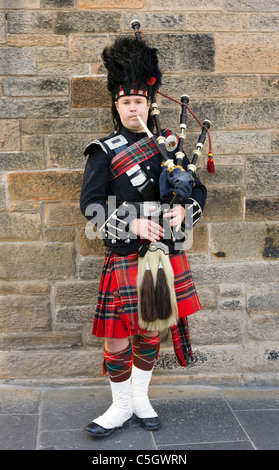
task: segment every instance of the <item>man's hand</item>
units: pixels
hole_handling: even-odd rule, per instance
[[[165,209],[163,217],[165,218],[169,217],[171,218],[169,222],[170,226],[175,227],[175,231],[178,232],[181,226],[181,224],[185,217],[186,212],[184,208],[185,207],[183,207],[179,205],[175,205],[169,212],[168,209]]]
[[[145,219],[134,219],[131,224],[130,227],[130,231],[140,237],[148,240],[152,242],[156,242],[161,239],[164,235],[164,229],[157,223],[151,220]]]

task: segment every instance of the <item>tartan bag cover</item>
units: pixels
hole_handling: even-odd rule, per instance
[[[137,311],[137,275],[138,253],[134,253],[125,257],[117,255],[108,250],[105,257],[103,270],[100,281],[99,293],[93,325],[92,334],[101,337],[124,337],[147,332],[139,327]],[[179,364],[185,366],[188,358],[191,354],[191,349],[187,318],[186,317],[201,309],[200,303],[197,295],[188,260],[185,252],[181,252],[170,256],[170,260],[174,273],[174,285],[177,301],[179,319],[177,325],[171,327],[174,348]]]

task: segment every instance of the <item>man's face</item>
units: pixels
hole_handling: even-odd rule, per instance
[[[142,96],[132,95],[127,96],[123,96],[119,98],[115,105],[120,117],[122,123],[124,127],[133,132],[142,132],[143,129],[137,117],[139,115],[145,124],[147,124],[148,115],[149,109],[149,102],[146,97]]]

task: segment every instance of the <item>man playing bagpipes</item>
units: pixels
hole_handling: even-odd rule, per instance
[[[112,97],[112,110],[115,132],[106,138],[91,142],[84,151],[87,156],[80,201],[81,211],[97,228],[107,248],[101,280],[92,334],[98,337],[104,337],[103,358],[103,374],[108,372],[112,395],[112,404],[106,412],[88,424],[84,430],[92,436],[101,437],[109,435],[116,429],[130,423],[133,415],[137,423],[147,430],[159,429],[160,421],[148,398],[148,390],[155,360],[158,356],[160,341],[160,330],[170,328],[172,335],[175,353],[180,365],[186,366],[191,350],[187,316],[201,309],[185,252],[175,246],[175,236],[185,221],[186,209],[190,206],[193,225],[199,220],[206,201],[206,189],[194,173],[190,177],[186,170],[189,162],[186,156],[181,164],[181,170],[187,177],[186,185],[190,186],[190,194],[179,197],[179,202],[162,213],[162,202],[170,202],[173,194],[162,196],[167,179],[159,181],[165,170],[158,148],[146,133],[146,127],[153,133],[154,121],[151,115],[150,104],[161,83],[161,75],[155,50],[148,47],[145,42],[129,37],[119,37],[113,45],[104,49],[102,57],[108,72],[108,89]],[[162,137],[170,143],[167,157],[174,161],[178,139],[170,130],[162,130]],[[115,206],[111,207],[110,200],[115,200]],[[168,220],[167,229],[162,222]]]

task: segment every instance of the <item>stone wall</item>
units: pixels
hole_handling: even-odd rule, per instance
[[[100,379],[101,341],[91,337],[91,327],[104,251],[100,240],[89,241],[84,234],[85,220],[79,210],[79,198],[84,164],[83,147],[94,138],[111,132],[109,100],[105,90],[105,76],[100,57],[101,50],[120,33],[133,33],[129,24],[135,17],[140,20],[145,38],[159,49],[160,63],[164,73],[162,91],[177,99],[184,93],[189,94],[191,107],[201,120],[208,117],[212,123],[211,132],[216,169],[216,174],[205,173],[206,151],[197,172],[208,188],[208,202],[201,222],[194,229],[194,243],[189,256],[203,310],[190,318],[194,356],[191,366],[185,370],[176,366],[168,332],[164,332],[160,357],[154,374],[160,382],[177,376],[184,383],[278,383],[279,294],[278,290],[279,270],[278,255],[279,199],[278,188],[279,166],[279,0],[157,0],[0,0],[0,258],[1,293],[0,340],[0,379]],[[162,124],[178,131],[180,109],[176,104],[159,97]],[[190,156],[200,129],[190,118],[185,149]]]

